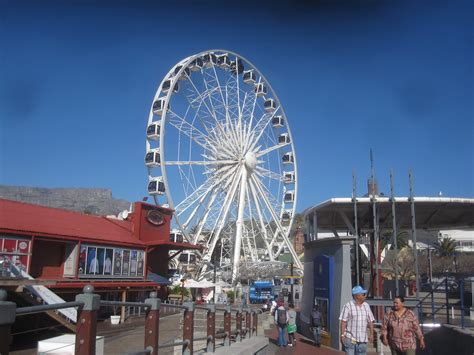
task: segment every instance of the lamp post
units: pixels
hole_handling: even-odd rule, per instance
[[[185,279],[183,278],[179,281],[181,281],[181,304],[183,303],[184,299],[184,287]]]

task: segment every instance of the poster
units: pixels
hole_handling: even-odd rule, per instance
[[[104,270],[104,275],[111,275],[112,273],[112,267],[113,253],[113,249],[107,248],[105,251]]]
[[[122,275],[129,275],[130,257],[130,250],[123,250],[123,260],[122,271]]]
[[[103,248],[97,248],[97,256],[98,266],[96,274],[102,275],[103,273],[104,265],[105,253],[105,249]]]
[[[114,275],[121,275],[122,269],[122,249],[115,249],[114,256]]]
[[[6,252],[16,252],[17,246],[17,240],[11,239],[6,239],[4,240],[3,251]]]
[[[142,251],[138,251],[137,262],[137,272],[138,276],[143,276],[144,264],[144,252]]]
[[[25,240],[18,240],[18,249],[19,253],[26,254],[29,252],[29,241]]]
[[[79,274],[85,274],[86,268],[87,250],[87,246],[82,245],[80,249],[79,260]]]
[[[75,276],[77,263],[77,247],[78,247],[77,243],[67,243],[65,248],[65,252],[64,261],[65,259],[63,270],[63,276]]]
[[[99,267],[98,261],[97,259],[96,248],[94,247],[88,247],[87,254],[87,261],[86,268],[87,274],[94,274],[98,273]]]
[[[133,250],[131,251],[130,268],[130,275],[132,276],[136,276],[137,270],[137,250]]]

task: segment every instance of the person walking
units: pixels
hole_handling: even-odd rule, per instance
[[[296,339],[295,334],[297,330],[296,321],[296,317],[297,315],[295,309],[294,311],[294,306],[291,302],[289,305],[288,316],[288,323],[287,327],[288,337],[288,346],[292,346],[296,345]]]
[[[382,326],[382,340],[385,345],[390,347],[392,355],[415,355],[417,346],[416,341],[417,337],[419,340],[421,349],[425,349],[425,341],[417,318],[413,311],[405,307],[404,302],[405,301],[403,296],[395,296],[393,303],[393,309],[385,314]]]
[[[339,319],[341,321],[340,325],[341,333],[340,340],[344,350],[347,355],[362,354],[367,354],[367,343],[373,341],[374,328],[373,323],[375,319],[369,305],[365,301],[367,291],[357,284],[352,290],[353,300],[350,301],[343,306]],[[367,328],[369,328],[369,332],[367,332]]]
[[[315,344],[316,346],[320,347],[321,343],[321,328],[323,324],[322,323],[322,316],[318,305],[314,305],[311,315],[311,323]]]
[[[283,302],[279,301],[277,304],[277,309],[276,307],[274,318],[278,331],[278,343],[280,347],[286,347],[287,345],[285,334],[285,330],[289,319],[288,313],[284,306]]]

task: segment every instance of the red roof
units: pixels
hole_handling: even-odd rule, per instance
[[[2,232],[28,234],[39,236],[45,236],[60,239],[72,239],[98,243],[125,244],[144,247],[146,244],[134,237],[133,231],[134,227],[133,222],[126,220],[121,220],[98,216],[88,215],[76,212],[30,204],[3,199],[0,199],[0,229]]]

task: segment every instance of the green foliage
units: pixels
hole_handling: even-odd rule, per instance
[[[445,237],[441,239],[434,245],[434,246],[438,255],[442,257],[448,256],[452,256],[455,252],[456,247],[456,243],[455,240],[450,237]]]
[[[230,290],[226,292],[228,300],[231,303],[233,303],[235,298],[235,292],[232,290]]]
[[[381,238],[381,250],[385,249],[390,243],[390,247],[389,250],[394,250],[393,235],[393,230],[387,230],[382,233]],[[408,247],[408,234],[406,231],[402,231],[397,233],[397,248],[398,250],[402,250],[403,248]]]
[[[181,295],[183,291],[183,293],[185,297],[186,297],[190,296],[190,292],[189,289],[185,288],[183,288],[179,285],[176,285],[172,287],[170,291],[171,294],[180,295]]]

